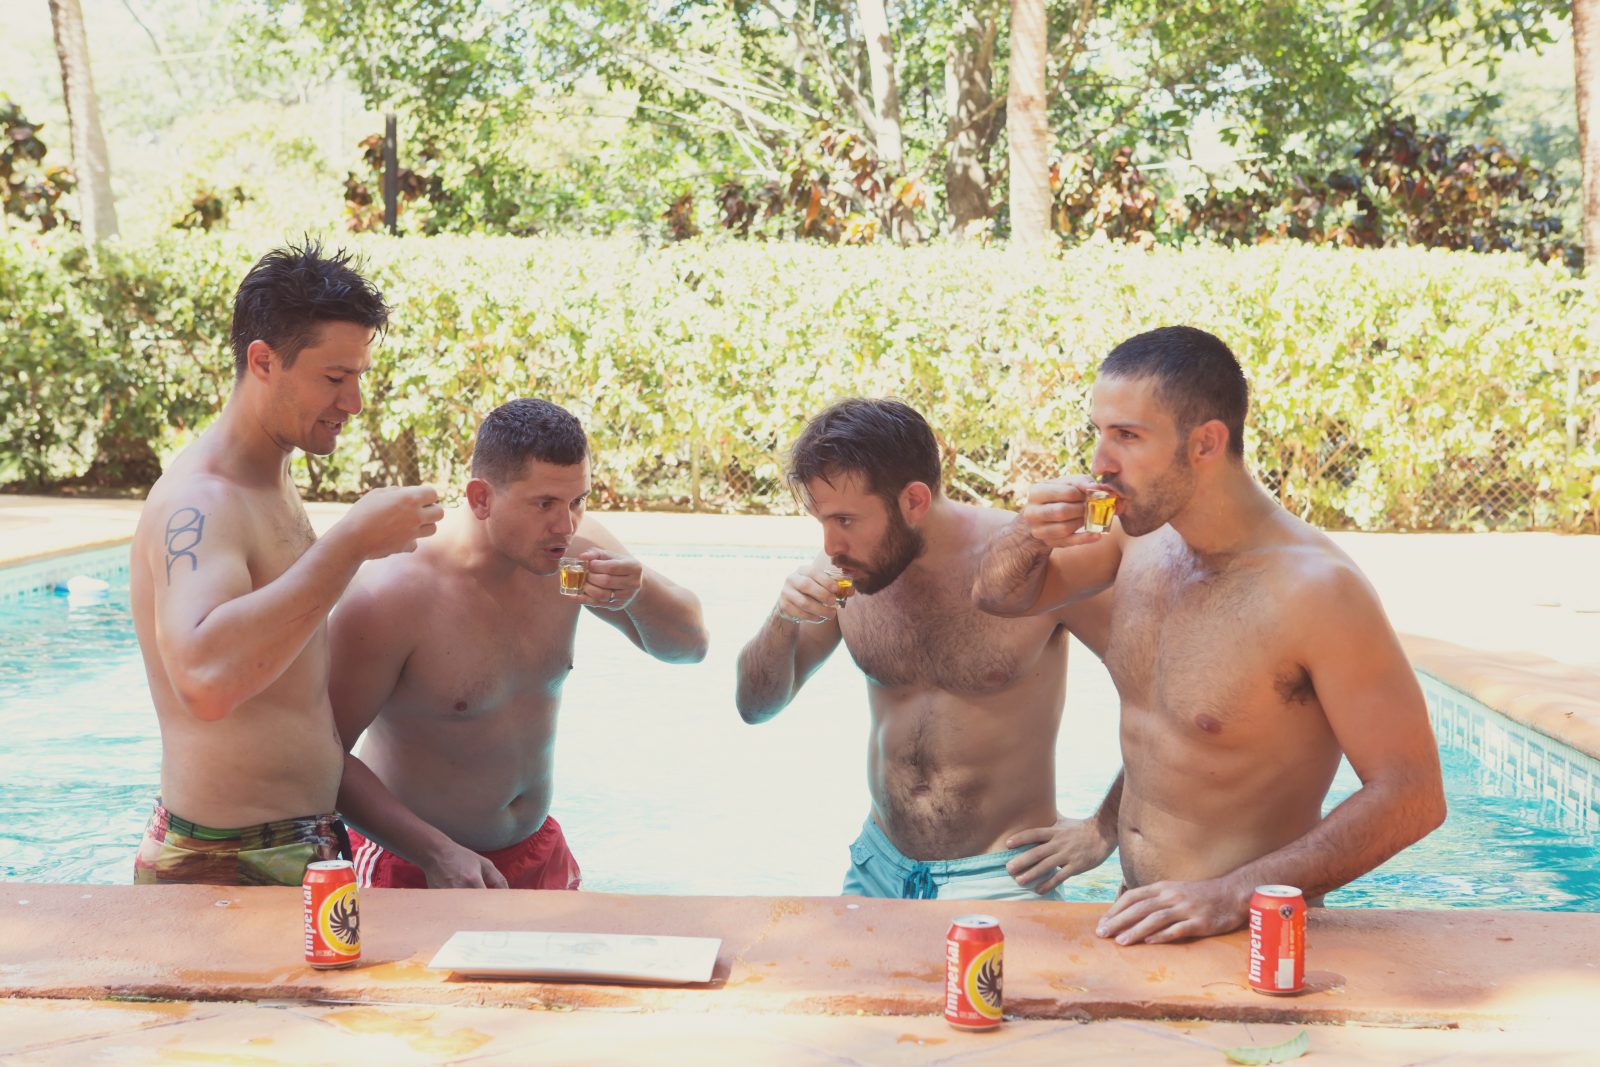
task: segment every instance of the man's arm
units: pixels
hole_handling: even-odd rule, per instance
[[[331,661],[330,694],[335,720],[347,756],[338,794],[338,809],[362,834],[424,870],[429,887],[506,887],[505,879],[488,860],[461,845],[419,817],[400,801],[351,749],[394,692],[413,646],[405,625],[415,615],[387,601],[380,587],[357,583],[330,618]]]
[[[197,718],[215,722],[266,689],[301,655],[365,557],[401,550],[431,532],[433,490],[424,487],[390,491],[364,509],[368,496],[276,579],[255,590],[248,564],[248,506],[226,485],[208,481],[159,503],[158,536],[147,543],[146,560],[153,578],[156,647],[178,697]]]
[[[1120,562],[1122,534],[1118,526],[1110,536],[1082,532],[1085,493],[1095,483],[1086,478],[1076,477],[1034,485],[1021,514],[991,537],[971,593],[973,605],[988,613],[1008,617],[1046,614],[1108,588],[1114,580]]]
[[[751,724],[765,722],[779,713],[842,640],[833,594],[819,580],[827,563],[821,558],[789,575],[779,599],[758,632],[741,651],[737,661],[736,704],[743,720]]]
[[[709,645],[698,596],[635,560],[616,537],[594,520],[585,517],[577,537],[592,542],[596,548],[577,553],[588,562],[588,575],[582,600],[599,618],[623,632],[635,645],[657,659],[671,663],[696,663],[704,659]]]
[[[1362,785],[1304,836],[1222,877],[1200,882],[1159,882],[1124,893],[1096,928],[1100,936],[1114,936],[1120,943],[1159,942],[1226,932],[1245,924],[1252,889],[1261,884],[1291,884],[1312,898],[1344,885],[1375,868],[1440,825],[1446,813],[1437,748],[1418,683],[1370,585],[1351,565],[1335,566],[1305,585],[1305,603],[1293,616],[1307,621],[1307,632],[1299,637],[1304,662],[1329,724]]]

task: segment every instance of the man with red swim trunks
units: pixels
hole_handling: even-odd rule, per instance
[[[546,400],[518,399],[493,410],[478,429],[463,506],[447,514],[427,549],[363,568],[330,619],[333,712],[347,752],[365,732],[359,755],[347,755],[338,806],[351,828],[359,885],[382,887],[497,887],[577,889],[581,871],[550,811],[555,730],[563,684],[572,668],[578,610],[587,608],[658,660],[689,663],[702,659],[708,642],[697,597],[635,560],[612,534],[584,513],[590,482],[588,441],[576,417]],[[587,560],[587,576],[579,596],[560,595],[558,569],[563,555]]]

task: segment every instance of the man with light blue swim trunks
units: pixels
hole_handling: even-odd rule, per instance
[[[1117,788],[1091,819],[1064,819],[1055,808],[1055,747],[1064,704],[1069,631],[1098,655],[1109,629],[1109,596],[1103,595],[1046,616],[1005,620],[979,612],[970,603],[970,591],[989,538],[1010,520],[1006,512],[951,501],[941,491],[939,446],[922,415],[896,400],[849,399],[813,417],[792,449],[788,477],[798,496],[823,529],[823,552],[789,576],[771,614],[739,656],[736,702],[746,723],[761,723],[779,713],[842,640],[866,677],[871,718],[868,754],[871,812],[851,854],[843,892],[852,895],[925,899],[1056,899],[1066,878],[1099,865],[1115,848]],[[844,600],[836,583],[841,574],[854,584]]]

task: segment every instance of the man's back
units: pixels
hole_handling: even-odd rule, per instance
[[[246,487],[229,478],[213,460],[214,439],[209,433],[183,452],[151,490],[135,534],[130,563],[131,607],[163,739],[162,800],[167,809],[192,822],[218,827],[240,827],[332,810],[342,757],[327,695],[328,655],[325,625],[319,628],[292,663],[260,693],[215,721],[202,720],[180,699],[158,649],[158,599],[182,594],[181,586],[201,580],[201,572],[234,566],[242,568],[247,593],[278,579],[316,540],[292,484]]]

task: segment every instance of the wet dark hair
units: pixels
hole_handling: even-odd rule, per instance
[[[936,497],[942,491],[939,447],[926,420],[910,406],[892,399],[848,398],[833,405],[810,420],[791,449],[786,475],[792,491],[803,497],[806,484],[815,478],[831,485],[840,474],[857,473],[865,478],[867,490],[893,505],[901,490],[915,480],[927,484]]]
[[[531,459],[566,467],[578,464],[588,456],[588,441],[579,420],[559,405],[540,399],[518,398],[497,407],[480,423],[475,440],[470,469],[472,477],[482,479],[496,486],[503,486],[518,479]]]
[[[1100,376],[1155,382],[1157,400],[1170,411],[1180,434],[1186,435],[1195,427],[1213,419],[1221,421],[1229,431],[1228,450],[1236,456],[1243,456],[1243,427],[1249,404],[1249,386],[1237,359],[1225,343],[1208,332],[1189,326],[1168,326],[1141,333],[1117,345],[1100,366]]]
[[[318,325],[327,322],[350,322],[380,334],[387,326],[389,311],[381,293],[351,266],[351,253],[341,250],[325,255],[320,242],[308,238],[301,245],[290,244],[267,253],[250,269],[237,290],[230,334],[236,380],[246,373],[248,346],[258,338],[271,346],[286,368],[292,365],[300,352],[313,340]]]

